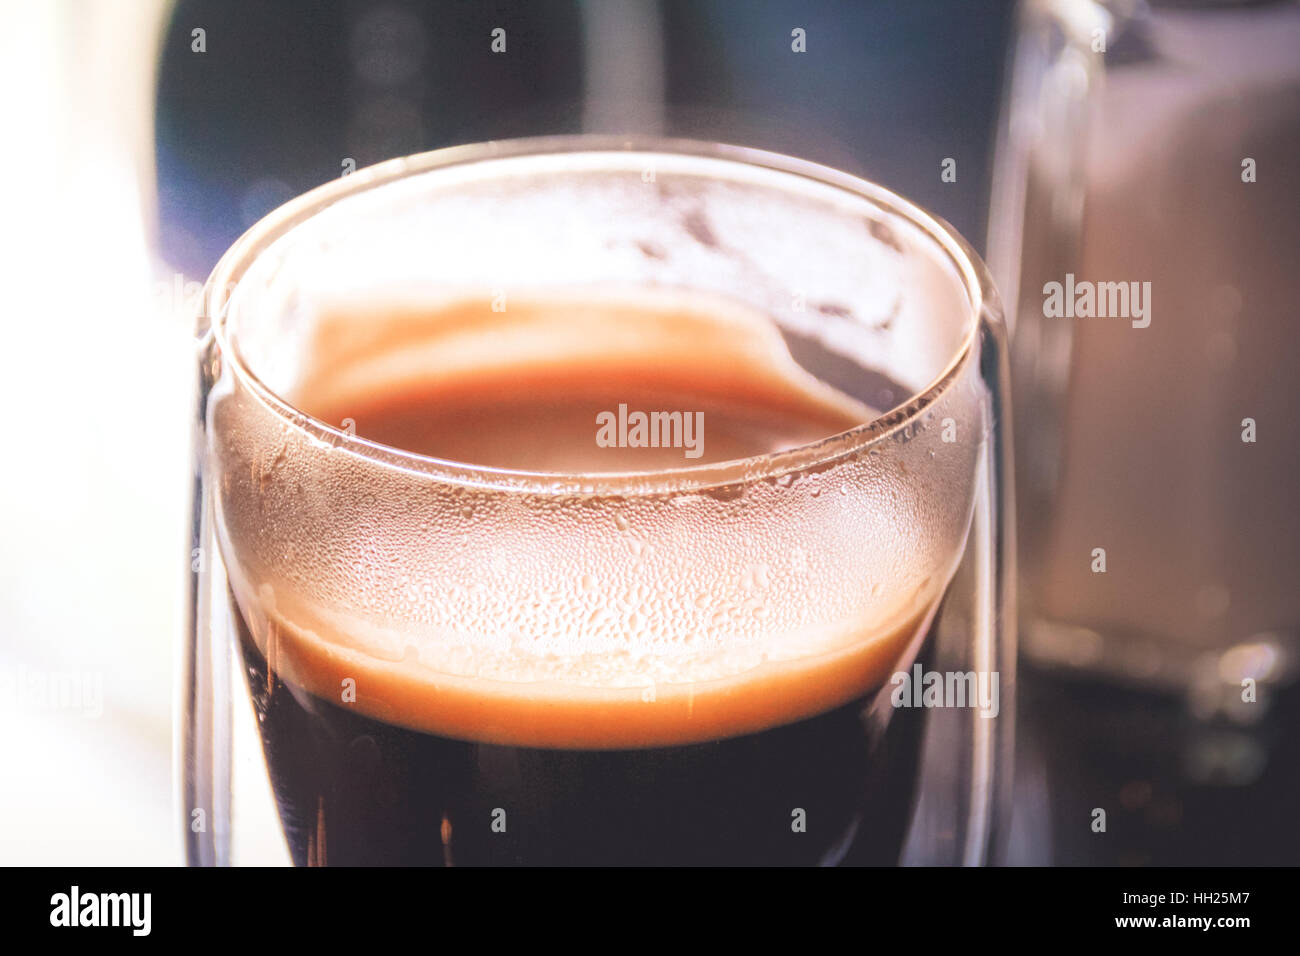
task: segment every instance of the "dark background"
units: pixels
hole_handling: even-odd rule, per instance
[[[345,0],[181,0],[164,41],[157,111],[157,157],[162,251],[170,265],[202,278],[243,229],[290,197],[340,175],[343,158],[354,158],[357,169],[393,157],[466,142],[593,130],[582,124],[586,96],[584,4],[559,0],[520,4],[469,0],[367,3]],[[908,0],[904,2],[749,2],[741,0],[672,0],[647,5],[662,27],[667,122],[659,132],[766,148],[833,165],[887,185],[945,218],[979,246],[984,232],[995,124],[1012,4],[1003,0]],[[616,110],[599,132],[641,132],[634,110]],[[605,0],[602,37],[618,43],[618,0]],[[490,52],[490,32],[497,26],[507,29],[507,54]],[[957,182],[940,182],[940,162],[946,157],[957,159]],[[806,29],[808,53],[791,52],[791,29]],[[206,54],[191,53],[191,29],[206,30]]]

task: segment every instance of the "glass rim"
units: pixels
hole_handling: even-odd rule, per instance
[[[223,363],[229,363],[233,373],[272,413],[313,440],[379,465],[462,486],[539,494],[639,496],[648,494],[685,493],[757,481],[808,468],[871,448],[906,428],[947,388],[973,354],[982,320],[998,312],[990,271],[966,240],[945,221],[880,185],[825,165],[778,153],[745,146],[679,138],[593,134],[566,134],[450,146],[380,162],[305,192],[259,219],[222,255],[205,284],[198,308],[198,335],[201,342],[214,337]],[[414,175],[488,160],[562,154],[643,153],[708,159],[800,178],[840,189],[919,229],[954,265],[970,305],[959,346],[933,380],[869,421],[815,441],[761,455],[704,464],[638,471],[602,472],[588,475],[509,469],[438,458],[371,441],[309,415],[261,381],[226,335],[225,326],[233,290],[257,258],[294,228],[343,199]]]

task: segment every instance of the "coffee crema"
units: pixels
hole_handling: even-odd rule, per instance
[[[312,416],[379,444],[459,463],[507,469],[575,474],[613,474],[692,465],[678,448],[601,447],[597,442],[599,413],[621,405],[641,409],[673,408],[704,412],[705,464],[765,455],[849,431],[874,417],[874,410],[818,381],[793,362],[775,326],[737,307],[648,306],[646,302],[540,300],[493,312],[481,303],[458,303],[438,309],[388,309],[378,320],[361,322],[346,309],[324,321],[314,362],[294,402]],[[935,587],[920,590],[888,620],[853,620],[782,635],[781,641],[729,648],[691,634],[658,634],[648,647],[630,632],[623,647],[585,654],[578,620],[566,648],[531,648],[528,634],[517,634],[507,646],[413,645],[396,655],[374,653],[315,607],[294,603],[292,589],[259,585],[270,601],[259,600],[252,582],[236,582],[254,642],[274,672],[324,698],[339,700],[347,680],[356,691],[348,705],[379,720],[455,738],[541,747],[651,747],[739,735],[818,714],[880,686],[908,652],[934,605]],[[579,578],[570,587],[598,591],[599,581]],[[331,331],[366,328],[362,342]],[[761,622],[765,606],[755,601],[749,611]],[[772,592],[774,582],[757,580],[749,584]],[[737,603],[735,594],[721,593],[719,604]]]

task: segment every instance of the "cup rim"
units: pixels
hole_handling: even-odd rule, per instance
[[[575,134],[492,141],[448,147],[383,161],[312,189],[272,211],[249,228],[221,257],[205,284],[197,313],[199,342],[215,339],[222,362],[269,411],[316,441],[382,466],[465,487],[546,494],[629,496],[689,492],[757,481],[820,465],[851,453],[860,453],[905,429],[943,392],[975,353],[982,320],[1000,321],[1000,309],[988,268],[965,240],[946,221],[880,185],[827,166],[783,154],[740,145],[679,138]],[[813,442],[761,455],[713,463],[640,471],[604,472],[589,475],[509,469],[440,459],[371,441],[310,416],[261,381],[226,335],[225,325],[233,290],[258,257],[289,231],[343,199],[419,174],[483,161],[566,153],[641,153],[705,158],[797,177],[842,190],[919,229],[943,251],[957,271],[970,306],[960,345],[934,380],[868,422]]]

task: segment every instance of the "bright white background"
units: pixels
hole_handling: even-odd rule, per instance
[[[158,31],[166,0],[29,2],[0,0],[0,294],[0,723],[0,864],[180,863],[180,825],[173,809],[172,734],[174,672],[188,566],[189,425],[194,375],[186,304],[161,291],[172,279],[152,256],[152,105]],[[91,695],[73,707],[33,691],[32,681],[74,677]]]

